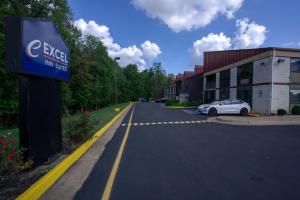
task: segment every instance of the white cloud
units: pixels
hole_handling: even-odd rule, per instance
[[[150,59],[154,59],[155,58],[160,54],[161,54],[161,52],[160,48],[157,44],[153,43],[148,40],[146,41],[142,44],[141,45],[142,50],[146,58]]]
[[[147,40],[142,45],[142,50],[135,45],[127,47],[122,47],[118,44],[114,42],[113,38],[110,34],[108,26],[98,24],[94,21],[86,21],[82,19],[76,20],[74,24],[83,34],[84,36],[88,35],[92,35],[100,39],[104,45],[107,49],[108,55],[112,58],[120,57],[120,60],[116,60],[120,65],[124,67],[130,64],[136,64],[140,70],[144,69],[146,65],[145,59],[155,59],[161,53],[160,49],[158,45]]]
[[[262,45],[266,39],[266,36],[267,30],[265,26],[257,24],[254,22],[250,22],[248,18],[243,18],[245,19],[240,19],[236,21],[236,26],[238,30],[234,39],[234,43],[235,43],[234,47],[235,49],[246,48],[254,48],[258,47]]]
[[[233,38],[228,37],[222,32],[218,34],[211,33],[207,35],[207,36],[195,41],[191,50],[193,57],[193,64],[203,64],[203,52],[208,51],[218,51],[232,49],[256,48],[262,45],[266,39],[266,35],[267,31],[266,27],[255,23],[256,22],[251,22],[247,19],[240,19],[236,21],[236,26],[237,30]]]
[[[228,37],[224,35],[225,34],[221,32],[220,34],[215,34],[211,33],[207,36],[206,37],[202,37],[201,39],[194,42],[193,44],[192,51],[195,62],[199,64],[199,63],[203,63],[203,52],[208,51],[216,51],[225,50],[230,48],[232,44],[231,43],[231,38]]]
[[[179,32],[185,30],[190,30],[195,29],[206,26],[212,22],[216,17],[220,15],[224,15],[228,18],[233,18],[235,12],[241,7],[244,0],[161,0],[157,1],[153,0],[132,0],[133,5],[138,9],[146,11],[147,15],[153,18],[157,18],[159,19],[175,32]]]

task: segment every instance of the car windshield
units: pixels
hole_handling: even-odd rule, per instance
[[[215,101],[209,104],[213,105],[216,105],[221,103],[221,101]]]

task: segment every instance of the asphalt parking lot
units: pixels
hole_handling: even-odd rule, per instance
[[[77,193],[75,199],[102,199],[107,188],[110,188],[108,199],[194,199],[217,200],[224,199],[265,199],[300,199],[300,126],[235,126],[206,122],[207,116],[190,114],[181,110],[170,109],[164,108],[161,104],[151,103],[139,103],[135,105],[134,112],[129,112],[102,155],[82,187]],[[116,164],[117,157],[124,142],[124,149],[112,180],[112,170]]]

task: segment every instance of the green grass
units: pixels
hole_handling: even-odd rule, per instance
[[[97,131],[101,128],[107,123],[115,116],[119,113],[114,111],[115,105],[110,105],[112,106],[105,107],[97,111],[93,111],[91,114],[92,118],[96,120],[97,120],[97,122],[93,130],[91,131],[90,135],[94,134]],[[9,132],[12,132],[13,134],[9,136],[12,139],[19,141],[19,129],[17,128],[13,129],[3,130],[0,130],[0,137],[1,137]],[[120,113],[129,103],[122,103],[117,105],[121,110]],[[62,125],[67,119],[68,121],[68,117],[63,117],[62,121]],[[63,134],[63,138],[64,136],[64,130],[62,130]],[[69,117],[73,117],[75,116],[71,116]]]
[[[116,107],[119,107],[121,112],[129,103],[120,103],[122,104],[108,106],[101,109],[100,110],[91,112],[91,118],[94,120],[96,120],[96,124],[93,129],[89,134],[89,136],[93,135],[94,133],[100,129],[106,124],[114,117],[119,113],[119,112],[114,111],[115,106]],[[62,120],[62,124],[68,120],[71,117],[76,117],[76,115],[73,115],[69,117],[64,117]],[[64,126],[62,125],[63,129],[62,132],[64,138],[65,136]]]
[[[111,106],[106,107],[97,111],[92,112],[92,118],[93,118],[98,121],[97,122],[95,126],[93,132],[92,130],[92,134],[99,130],[101,128],[117,115],[119,112],[114,111],[115,106],[120,108],[120,112],[130,103],[120,103],[122,104],[118,104],[118,106],[113,105]]]

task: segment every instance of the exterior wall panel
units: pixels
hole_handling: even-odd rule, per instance
[[[269,83],[273,80],[271,80],[272,72],[272,57],[267,57],[269,58],[262,59],[254,62],[253,65],[253,84],[268,83]]]
[[[272,76],[273,82],[282,83],[289,83],[290,81],[290,65],[291,61],[290,58],[284,57],[276,57],[274,58],[273,71],[273,78]],[[280,63],[276,63],[280,60],[281,60]]]
[[[271,86],[269,85],[261,85],[257,86],[253,86],[252,93],[252,100],[253,102],[252,107],[252,111],[262,114],[266,114],[266,115],[270,114],[271,108]]]
[[[272,103],[271,112],[275,114],[277,114],[277,110],[280,109],[284,109],[287,111],[289,111],[289,85],[273,85]]]

